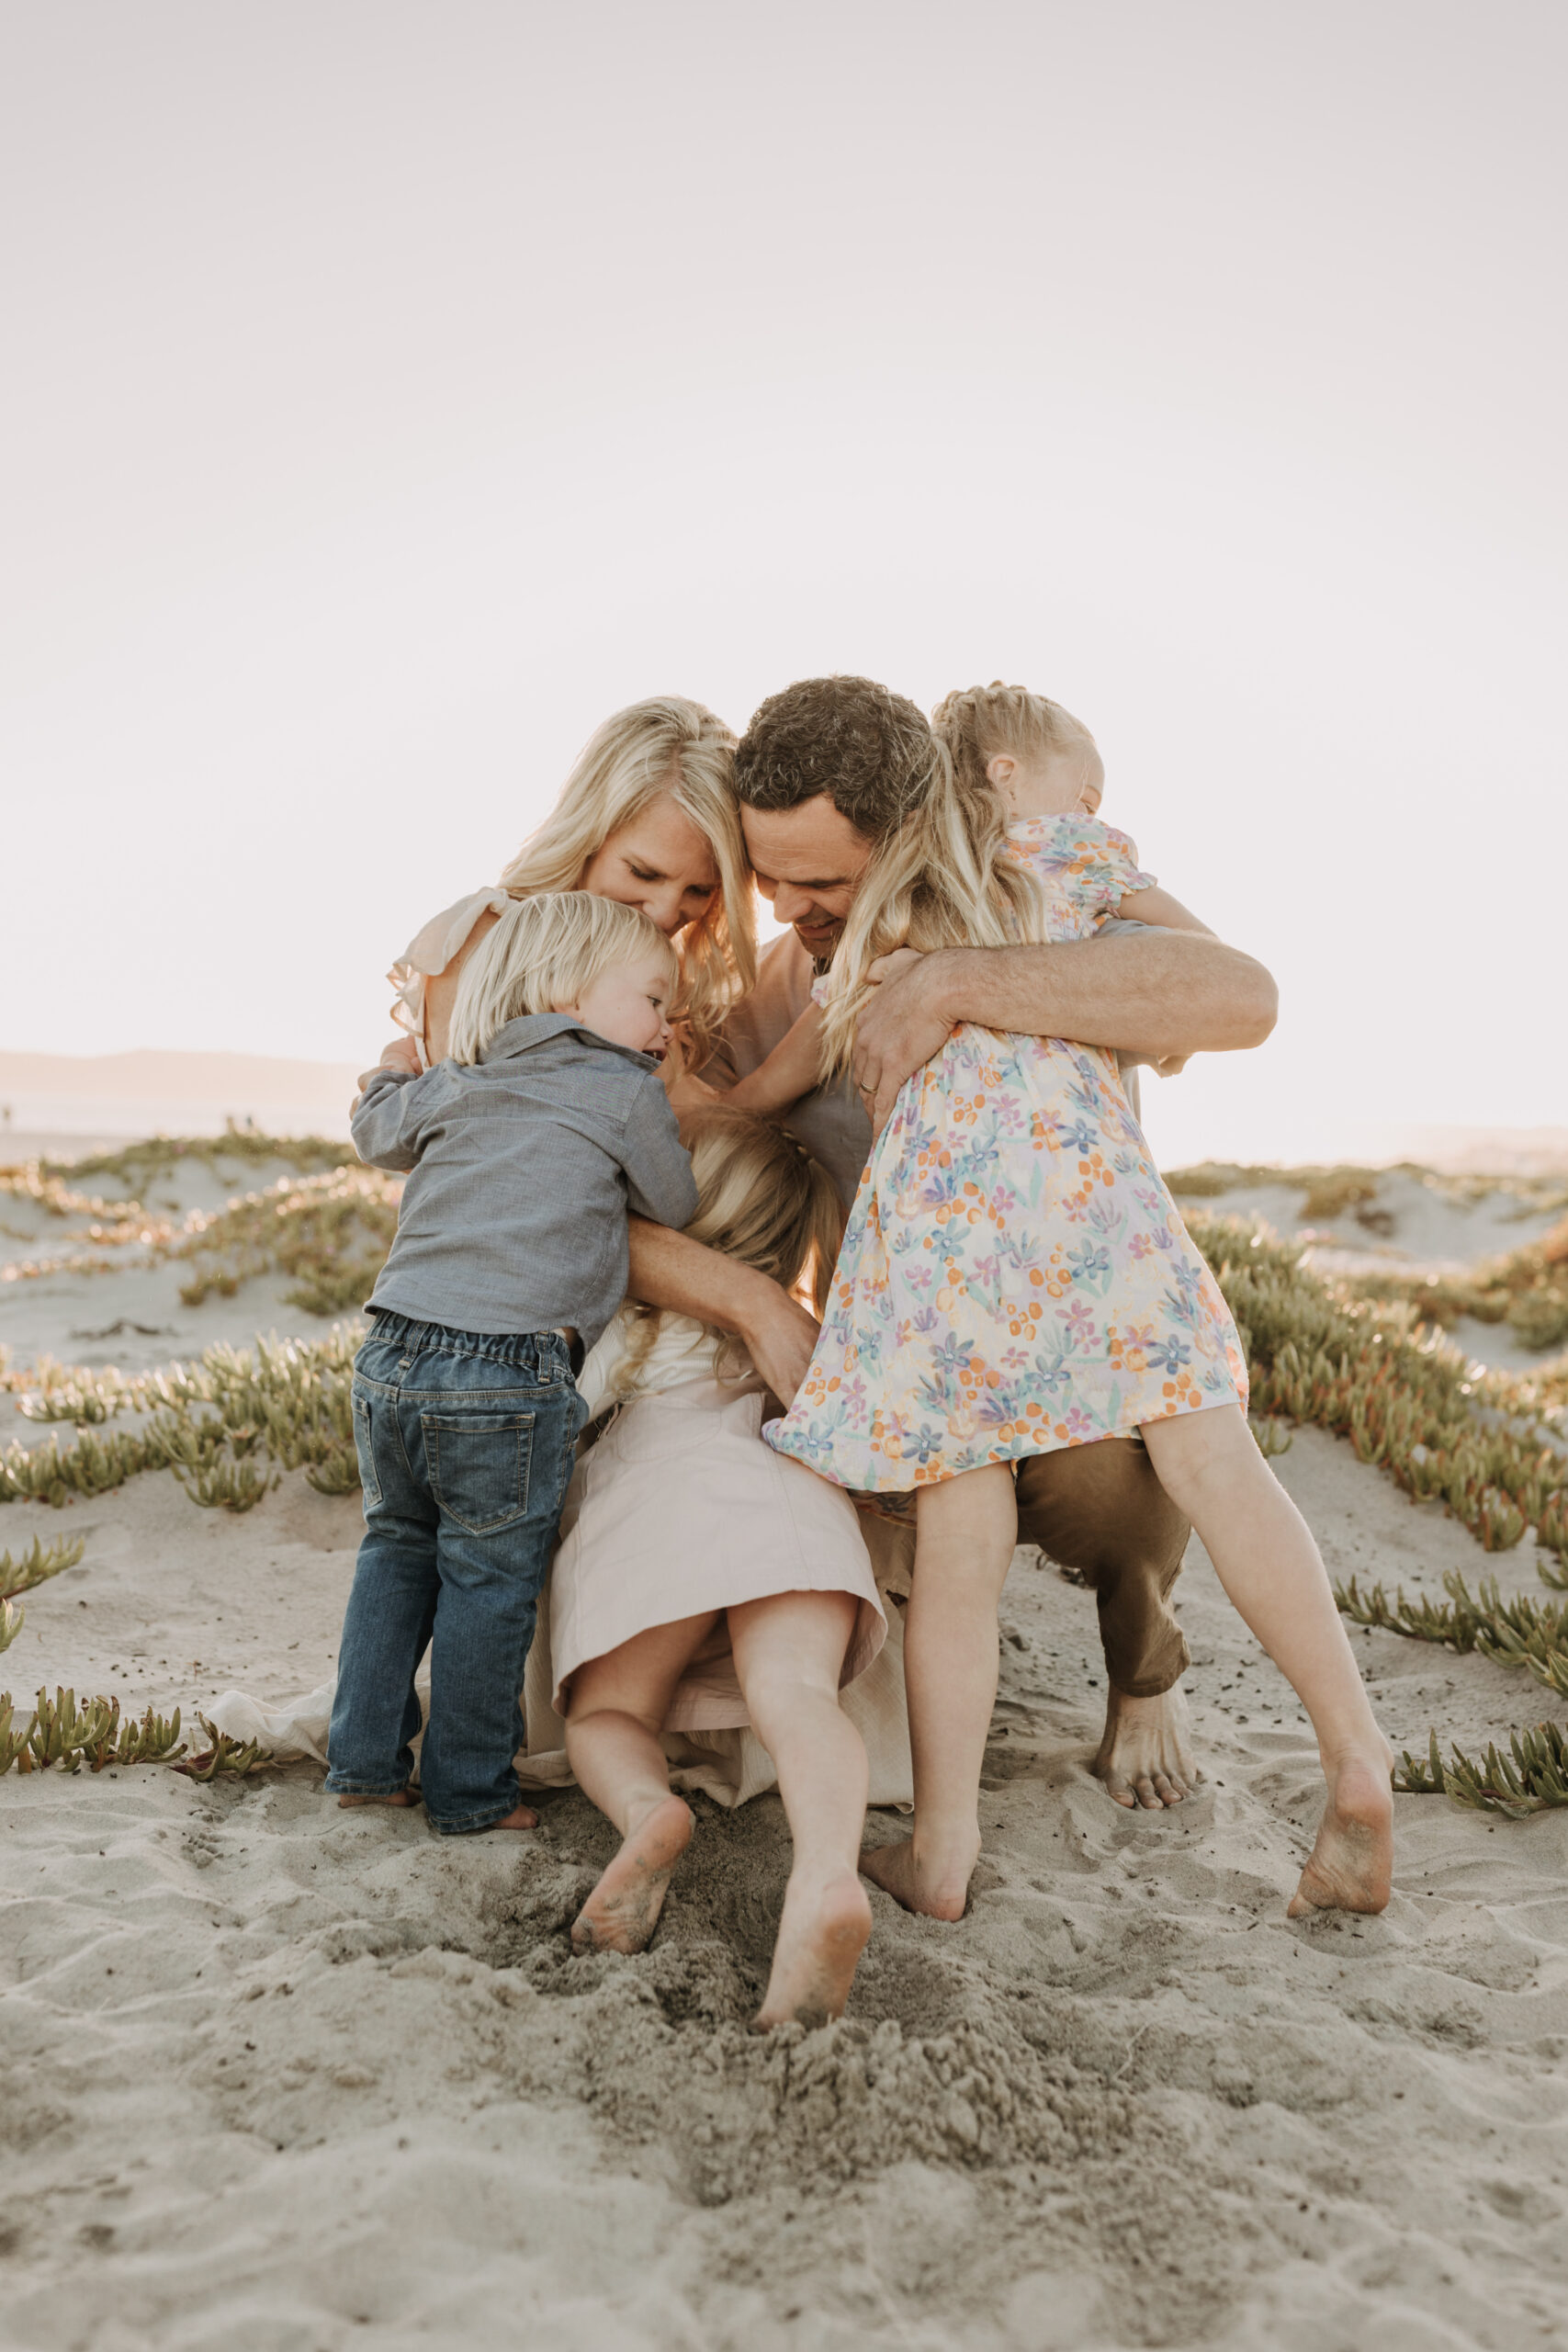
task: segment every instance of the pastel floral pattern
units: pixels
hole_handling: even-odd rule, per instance
[[[763,1431],[773,1447],[852,1490],[903,1491],[987,1464],[1128,1433],[1148,1420],[1247,1399],[1245,1363],[1234,1323],[1156,1168],[1110,1053],[1056,1041],[962,1025],[934,1060],[907,1081],[863,1176],[834,1274],[830,1301],[807,1377],[789,1414]],[[1125,834],[1084,817],[1039,819],[1009,830],[1008,853],[1031,866],[1043,887],[1052,939],[1087,937],[1128,892],[1152,886]]]

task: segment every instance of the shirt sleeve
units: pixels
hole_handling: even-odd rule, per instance
[[[419,1131],[423,1103],[416,1092],[420,1080],[414,1073],[384,1068],[373,1073],[351,1118],[351,1136],[359,1157],[365,1163],[395,1172],[406,1172],[417,1165],[420,1153]]]
[[[633,1213],[678,1229],[688,1224],[697,1211],[698,1196],[688,1153],[680,1142],[677,1121],[661,1081],[650,1072],[636,1098],[626,1126],[623,1164],[628,1182],[628,1205]]]
[[[392,1011],[393,1023],[413,1037],[424,1066],[424,1002],[426,979],[444,971],[467,942],[482,912],[502,913],[511,902],[509,893],[499,888],[471,894],[426,922],[386,976],[395,990]]]
[[[1090,838],[1080,843],[1080,864],[1075,880],[1083,897],[1108,914],[1115,914],[1123,897],[1136,891],[1156,887],[1156,877],[1139,866],[1136,849],[1131,838],[1114,827],[1094,824]]]

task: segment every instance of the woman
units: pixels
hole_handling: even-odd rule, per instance
[[[509,900],[548,890],[582,889],[637,907],[676,943],[682,970],[678,1007],[680,1049],[666,1063],[667,1083],[707,1058],[729,1005],[752,988],[756,973],[752,890],[732,785],[734,736],[710,710],[683,697],[656,697],[617,712],[598,729],[581,753],[548,819],[522,846],[495,888],[472,894],[427,922],[389,974],[398,992],[393,1017],[414,1038],[423,1066],[442,1059],[461,966]]]

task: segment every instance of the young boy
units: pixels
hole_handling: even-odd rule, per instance
[[[668,1046],[677,963],[669,941],[641,911],[582,892],[540,895],[513,903],[465,966],[453,1014],[450,1058],[420,1074],[401,1043],[364,1080],[351,1130],[362,1159],[389,1170],[411,1170],[394,1244],[368,1303],[374,1327],[355,1359],[352,1405],[367,1522],[345,1617],[330,1731],[328,1787],[344,1804],[406,1803],[420,1711],[413,1677],[427,1643],[431,1650],[431,1706],[421,1761],[422,1793],[433,1826],[446,1834],[535,1824],[519,1802],[511,1758],[524,1738],[519,1700],[536,1610],[585,1414],[572,1374],[620,1305],[627,1274],[627,1210],[679,1228],[696,1214],[697,1193],[657,1066]]]

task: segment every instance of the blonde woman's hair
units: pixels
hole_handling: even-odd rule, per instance
[[[691,1113],[682,1121],[682,1137],[689,1151],[701,1205],[684,1232],[711,1249],[768,1275],[788,1292],[807,1287],[819,1317],[825,1310],[845,1216],[835,1185],[824,1168],[783,1129],[750,1113],[716,1102]],[[660,1325],[660,1310],[632,1302],[624,1364],[626,1385],[635,1388],[637,1371],[651,1348]]]
[[[733,786],[735,736],[720,718],[694,700],[672,696],[650,698],[615,713],[596,730],[579,755],[550,816],[522,847],[499,878],[513,898],[579,889],[591,861],[612,834],[637,818],[650,800],[666,791],[709,843],[720,883],[710,909],[681,932],[676,947],[682,980],[673,1017],[690,1025],[693,1067],[699,1067],[712,1050],[727,1011],[756,982],[756,956],[752,887]]]
[[[503,1025],[519,1016],[559,1011],[574,1003],[604,970],[659,954],[666,961],[672,989],[679,979],[679,962],[672,944],[641,910],[585,892],[544,893],[515,901],[499,917],[462,967],[453,1012],[448,1050],[453,1061],[473,1065]]]
[[[877,845],[860,883],[830,967],[831,989],[824,1019],[824,1076],[844,1069],[851,1060],[856,1022],[872,986],[866,977],[873,962],[902,944],[928,953],[956,946],[1002,946],[1044,940],[1044,909],[1032,875],[1004,856],[1006,818],[1001,801],[983,774],[959,769],[941,734],[932,734],[924,784],[911,814]]]
[[[983,786],[989,760],[1002,753],[1026,760],[1084,752],[1098,760],[1098,750],[1091,731],[1060,705],[1024,687],[996,682],[949,694],[932,711],[932,729],[948,749],[956,775]]]

